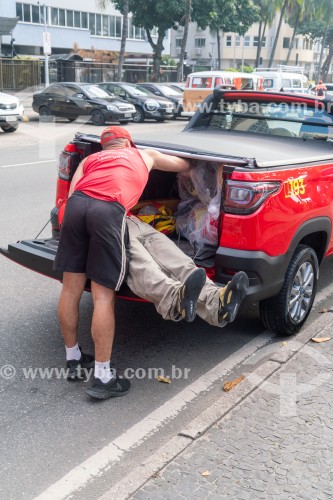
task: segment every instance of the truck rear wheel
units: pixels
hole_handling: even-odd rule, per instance
[[[260,315],[264,325],[268,329],[281,335],[291,335],[297,333],[301,328],[305,322],[311,310],[317,290],[318,275],[319,267],[317,256],[314,250],[310,247],[300,244],[297,247],[288,267],[285,277],[284,283],[280,292],[277,296],[264,300],[260,302]]]

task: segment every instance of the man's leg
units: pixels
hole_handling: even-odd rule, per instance
[[[77,273],[63,272],[63,287],[60,295],[58,307],[58,312],[61,329],[65,344],[67,365],[66,366],[68,370],[67,375],[68,380],[72,380],[83,379],[81,369],[91,369],[94,365],[94,358],[92,355],[83,353],[78,346],[79,305],[86,281],[86,275],[83,273]]]
[[[91,284],[91,288],[94,306],[92,321],[92,335],[95,347],[95,361],[102,363],[110,363],[115,327],[115,316],[114,312],[115,298],[115,292],[112,290],[96,283],[92,281]]]
[[[92,322],[92,335],[95,347],[95,372],[90,385],[86,391],[87,394],[97,399],[107,399],[113,397],[118,397],[126,395],[130,388],[130,383],[127,379],[119,378],[110,366],[110,362],[115,329],[115,316],[114,312],[115,298],[115,291],[98,284],[92,281],[91,285],[94,307]]]
[[[79,306],[79,305],[86,281],[86,275],[83,273],[77,273],[63,272],[63,285],[58,304],[58,314],[62,333],[66,347],[69,348],[76,346],[78,339]]]

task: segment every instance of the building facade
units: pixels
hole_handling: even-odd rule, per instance
[[[259,24],[254,24],[243,37],[233,33],[223,33],[220,44],[221,64],[221,69],[233,68],[240,69],[245,66],[255,66],[258,43],[258,36]],[[201,30],[196,23],[190,23],[186,49],[187,55],[187,71],[194,71],[202,69],[217,69],[218,63],[217,36],[208,29]],[[310,79],[315,78],[318,67],[321,49],[320,44],[314,44],[298,34],[295,39],[288,64],[294,66],[301,66]],[[273,66],[280,64],[286,64],[287,55],[292,38],[293,30],[287,23],[283,21],[275,53]],[[267,67],[268,65],[273,46],[278,23],[278,15],[271,26],[267,28],[260,56],[260,67]],[[180,27],[177,31],[173,31],[171,37],[171,56],[175,58],[179,57],[184,28]],[[323,56],[326,57],[326,49]],[[332,75],[332,69],[329,74]]]
[[[98,10],[96,0],[37,0],[18,2],[14,0],[0,0],[0,17],[13,17],[17,16],[19,20],[11,36],[2,36],[0,53],[10,56],[12,48],[11,42],[14,38],[14,49],[18,55],[43,57],[43,32],[50,32],[52,55],[63,54],[79,49],[89,51],[108,51],[119,52],[122,27],[122,14],[115,9],[111,1],[105,11]],[[130,16],[128,35],[126,46],[126,55],[138,59],[152,57],[152,49],[146,38],[144,30],[133,25]],[[165,54],[170,54],[170,33],[168,32],[164,41]],[[153,40],[156,34],[153,30]]]

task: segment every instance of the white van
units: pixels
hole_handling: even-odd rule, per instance
[[[183,111],[180,115],[189,117],[193,115],[200,105],[208,95],[213,93],[215,87],[225,86],[239,90],[263,90],[263,78],[258,74],[227,71],[202,71],[200,72],[194,72],[188,75],[183,96]]]
[[[253,72],[263,77],[263,89],[266,91],[272,91],[276,92],[283,91],[289,93],[308,93],[309,81],[304,72],[303,68],[296,66],[288,66],[280,65],[275,68],[256,68]]]

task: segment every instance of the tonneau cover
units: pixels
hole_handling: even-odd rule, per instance
[[[240,132],[220,130],[194,129],[176,133],[167,133],[163,132],[161,141],[154,141],[145,134],[133,134],[133,139],[138,146],[147,147],[154,147],[160,150],[171,150],[188,153],[219,156],[225,160],[226,157],[233,158],[237,164],[250,165],[255,165],[262,168],[309,163],[333,161],[333,141],[311,140],[304,140],[285,137],[257,135],[246,135]],[[86,136],[80,135],[80,139],[95,139],[100,140],[95,136]],[[250,159],[247,163],[245,159]]]

